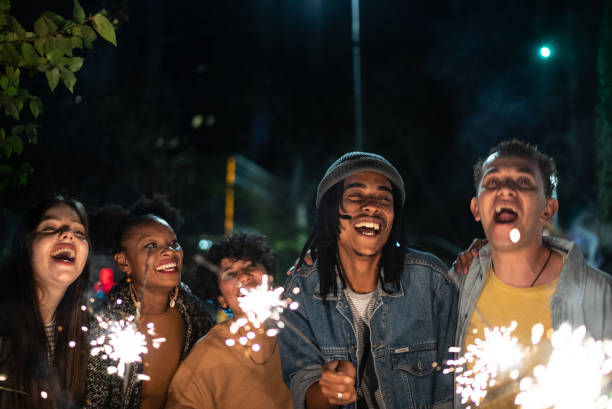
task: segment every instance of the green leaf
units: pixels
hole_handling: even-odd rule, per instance
[[[73,72],[76,72],[83,66],[84,60],[82,57],[72,57],[74,58],[67,59],[67,61],[66,65],[69,70]]]
[[[9,139],[10,137],[9,135],[9,138],[6,138],[3,143],[0,147],[2,147],[4,151],[4,155],[8,158],[10,158],[12,154],[13,150],[13,147],[11,142]]]
[[[71,46],[74,50],[75,48],[79,49],[82,49],[83,47],[83,40],[81,37],[75,36],[71,36],[73,37],[70,37]]]
[[[8,86],[9,81],[7,77],[3,75],[1,76],[0,77],[0,87],[4,90],[6,90]]]
[[[76,77],[73,72],[66,68],[61,68],[60,72],[60,76],[62,81],[71,93],[73,93],[73,89],[76,82]]]
[[[37,63],[38,59],[38,55],[32,44],[28,43],[24,43],[21,47],[21,52],[24,58],[29,65],[31,65],[35,66]]]
[[[83,41],[85,48],[89,49],[93,48],[93,43],[97,37],[97,35],[94,30],[90,27],[86,25],[82,25],[84,26],[81,26],[81,30]]]
[[[44,55],[44,52],[46,44],[48,40],[49,39],[43,38],[38,38],[34,40],[34,46],[40,55]]]
[[[32,113],[35,118],[38,118],[42,110],[42,103],[39,98],[34,98],[29,101],[29,106]]]
[[[18,66],[20,54],[17,51],[14,45],[10,44],[0,45],[0,54],[2,59],[3,59],[2,63],[7,63],[14,66]]]
[[[11,135],[13,135],[17,136],[24,132],[25,128],[25,126],[23,125],[16,125],[11,128]]]
[[[18,89],[15,87],[11,85],[9,86],[8,86],[5,92],[6,95],[11,97],[17,95]]]
[[[47,17],[46,19],[44,15],[42,16],[41,16],[35,21],[34,25],[34,29],[37,35],[41,36],[45,36],[46,35],[51,31],[47,23]]]
[[[51,91],[54,91],[59,82],[60,74],[59,69],[56,67],[51,70],[45,73],[47,78],[48,83]]]
[[[46,19],[46,22],[51,33],[55,32],[58,30],[58,26],[63,26],[65,22],[65,19],[59,15],[55,13],[51,12],[44,12],[42,16]]]
[[[9,25],[10,29],[16,33],[19,39],[21,39],[25,38],[26,32],[24,28],[22,26],[14,17],[10,16],[9,17]]]
[[[70,38],[61,36],[58,36],[57,40],[60,48],[64,53],[66,55],[70,57],[72,57],[72,48]]]
[[[12,151],[19,155],[23,152],[23,143],[22,139],[18,136],[14,135],[10,135],[6,140],[6,142],[11,144],[12,146]]]
[[[11,6],[10,5],[10,0],[0,0],[0,11],[9,11]]]
[[[78,0],[74,0],[73,14],[73,18],[75,19],[77,23],[81,24],[85,21],[86,17],[86,15],[82,7],[79,3]]]
[[[38,126],[37,124],[29,124],[25,126],[25,129],[26,135],[28,139],[28,143],[32,144],[36,144],[37,143],[38,129],[37,130]]]
[[[1,102],[5,109],[5,115],[10,116],[12,116],[14,119],[19,120],[19,111],[16,103],[14,99],[9,97],[4,97],[6,98],[2,98]]]
[[[53,37],[48,40],[45,46],[45,56],[54,67],[60,64],[61,60],[64,56],[64,51],[61,45],[61,38]]]
[[[115,31],[113,26],[110,22],[103,14],[97,13],[93,17],[92,25],[99,35],[106,40],[111,43],[115,46],[117,46],[116,39]]]

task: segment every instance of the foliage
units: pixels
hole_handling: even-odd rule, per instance
[[[22,75],[27,74],[33,76],[39,73],[44,73],[50,89],[53,92],[61,81],[72,94],[77,80],[75,74],[83,66],[84,58],[78,55],[80,50],[93,48],[93,42],[99,36],[116,46],[116,37],[113,25],[103,13],[87,15],[77,0],[74,0],[73,15],[71,20],[52,12],[45,12],[34,22],[34,31],[27,31],[10,13],[10,0],[0,0],[0,113],[4,113],[0,126],[0,192],[10,186],[26,186],[28,176],[32,171],[32,167],[29,163],[14,158],[21,156],[26,143],[33,144],[37,143],[39,125],[34,122],[42,113],[43,105],[39,97],[31,94],[21,83]]]

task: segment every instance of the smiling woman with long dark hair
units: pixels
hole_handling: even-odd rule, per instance
[[[183,262],[183,252],[173,228],[168,222],[169,205],[160,200],[143,199],[127,213],[117,212],[114,222],[117,226],[113,248],[115,264],[127,276],[110,292],[108,302],[102,314],[111,320],[126,319],[133,315],[141,333],[147,338],[148,352],[125,376],[125,380],[116,375],[108,374],[107,369],[114,362],[95,355],[90,358],[88,377],[87,408],[125,407],[130,408],[160,408],[165,405],[167,389],[171,379],[179,364],[187,355],[194,343],[215,324],[203,304],[180,280]],[[166,338],[157,348],[152,347],[152,338]],[[149,334],[150,323],[154,323],[155,335]],[[148,380],[140,382],[138,374],[146,375]],[[106,220],[114,219],[107,215]]]
[[[78,201],[61,196],[57,196],[40,204],[27,212],[18,225],[15,234],[11,253],[0,270],[0,282],[3,287],[3,294],[0,301],[0,408],[69,408],[81,406],[85,391],[84,378],[88,352],[86,333],[81,329],[87,322],[87,313],[80,308],[84,303],[84,292],[88,282],[86,263],[89,252],[88,221],[84,206]]]

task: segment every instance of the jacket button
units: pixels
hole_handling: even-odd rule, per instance
[[[301,360],[297,360],[299,361],[296,361],[296,365],[299,369],[300,368],[303,366],[303,362]]]

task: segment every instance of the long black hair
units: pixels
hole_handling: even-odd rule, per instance
[[[341,202],[344,188],[344,181],[342,180],[329,189],[322,198],[317,213],[314,231],[308,239],[301,253],[296,265],[298,269],[304,262],[305,255],[310,251],[312,258],[317,264],[320,282],[320,289],[324,302],[329,293],[337,295],[337,273],[340,269],[337,242],[340,230],[339,206]],[[389,237],[382,250],[381,263],[384,272],[381,277],[384,289],[386,284],[391,284],[399,288],[405,253],[402,239],[403,235],[402,199],[399,191],[396,186],[392,184],[394,215],[392,227]],[[338,275],[344,286],[345,280],[342,274]]]
[[[73,199],[59,195],[41,203],[26,213],[18,224],[14,237],[10,254],[0,270],[0,281],[5,289],[0,305],[0,335],[3,340],[0,355],[0,367],[10,369],[6,384],[26,394],[10,393],[5,395],[11,408],[60,408],[81,406],[85,391],[85,376],[89,348],[86,335],[82,328],[87,325],[88,313],[80,308],[85,304],[85,292],[88,282],[88,264],[85,265],[81,274],[67,289],[55,312],[55,321],[57,330],[56,345],[52,365],[48,366],[47,347],[48,343],[40,313],[36,284],[30,261],[30,252],[34,233],[46,211],[53,207],[64,205],[74,209],[88,233],[88,218],[84,205]],[[69,347],[69,341],[75,341],[74,347]],[[46,398],[40,397],[43,390],[46,394]]]

